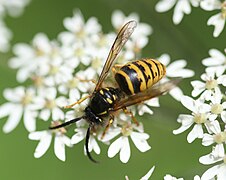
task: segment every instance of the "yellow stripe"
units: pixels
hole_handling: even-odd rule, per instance
[[[109,98],[106,98],[107,102],[110,104],[112,104],[113,101]]]
[[[131,81],[129,77],[124,71],[121,70],[118,72],[117,73],[122,75],[126,80],[128,87],[132,95],[133,93],[134,95],[134,89]]]
[[[129,66],[130,68],[136,71],[138,80],[141,82],[140,89],[140,91],[142,91],[146,90],[147,86],[146,88],[146,82],[143,74],[141,70],[135,65],[131,63]]]
[[[150,77],[146,83],[147,88],[151,87],[153,84],[153,79],[150,68],[146,65],[148,64],[146,64],[142,61],[138,60],[140,61],[137,61],[137,64],[141,65],[144,69],[145,72],[144,72],[146,76],[146,77]]]

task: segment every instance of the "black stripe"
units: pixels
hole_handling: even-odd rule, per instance
[[[152,68],[152,64],[150,64],[145,60],[140,60],[146,64],[148,65],[146,66],[148,66],[150,70],[152,75],[152,79],[154,80],[155,76],[153,71]]]
[[[124,66],[120,69],[123,71],[128,75],[130,79],[134,89],[134,93],[140,92],[140,88],[141,84],[140,80],[138,79],[138,75],[136,71],[128,66],[128,65]]]
[[[129,89],[128,85],[126,81],[126,79],[123,75],[116,73],[115,75],[115,79],[119,86],[121,90],[127,94],[127,95],[131,95],[131,93]]]
[[[133,64],[139,68],[143,75],[146,83],[146,87],[149,79],[150,79],[150,75],[147,76],[145,72],[145,68],[140,64],[137,63],[137,61],[132,63]]]
[[[158,76],[160,76],[160,70],[159,72],[158,62],[157,64],[154,60],[153,63],[155,64],[158,71]]]

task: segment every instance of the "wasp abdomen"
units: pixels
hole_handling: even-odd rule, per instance
[[[166,72],[165,66],[163,64],[156,60],[152,59],[140,59],[142,60],[137,60],[133,62],[130,62],[126,64],[119,69],[115,75],[115,78],[121,90],[127,94],[128,95],[135,94],[139,92],[141,92],[149,88],[159,81],[161,79],[162,79]]]

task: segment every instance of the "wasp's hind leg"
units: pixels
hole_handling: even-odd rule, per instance
[[[90,82],[94,84],[96,84],[96,80],[92,79],[85,79],[79,78],[77,77],[78,80],[82,82]]]
[[[107,125],[106,126],[102,134],[101,138],[102,140],[109,129],[114,120],[114,116],[112,115],[110,115],[110,118]]]
[[[63,107],[63,108],[67,109],[65,108],[71,108],[77,104],[80,104],[81,103],[88,98],[92,96],[93,95],[88,95],[84,97],[74,103]]]
[[[125,65],[117,64],[115,64],[112,68],[112,72],[114,76],[117,72],[118,70],[119,69]]]
[[[132,112],[126,108],[123,109],[123,110],[125,114],[131,116],[131,118],[136,125],[139,126],[139,123],[136,119]]]

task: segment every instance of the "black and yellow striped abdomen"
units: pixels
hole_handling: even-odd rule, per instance
[[[130,62],[121,67],[115,74],[115,78],[121,90],[127,94],[127,95],[136,94],[136,93],[144,91],[152,86],[156,83],[161,79],[162,79],[166,72],[166,69],[164,65],[158,61],[153,59],[140,59],[142,60],[138,60],[131,62]]]

